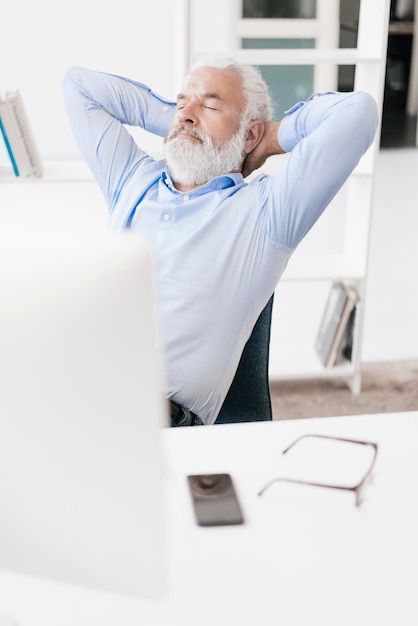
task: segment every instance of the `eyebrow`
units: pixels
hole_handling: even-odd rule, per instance
[[[220,95],[215,92],[207,92],[203,94],[202,94],[201,98],[205,100],[214,99],[214,100],[218,100],[220,102],[224,102],[224,100]],[[179,93],[177,97],[177,102],[179,101],[183,101],[187,99],[187,95],[183,93]]]

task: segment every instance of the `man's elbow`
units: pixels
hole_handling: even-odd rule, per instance
[[[73,65],[66,68],[62,77],[62,88],[65,92],[68,87],[72,90],[76,89],[79,90],[83,83],[82,76],[84,69],[83,67]]]
[[[365,134],[369,139],[369,144],[373,141],[379,121],[379,111],[377,103],[373,96],[367,92],[363,91],[356,91],[355,95],[357,107],[357,115]]]

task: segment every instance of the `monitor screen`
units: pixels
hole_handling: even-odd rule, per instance
[[[166,407],[162,391],[163,369],[153,302],[152,255],[146,244],[131,232],[109,235],[1,231],[0,238],[0,568],[17,571],[133,595],[158,597],[164,592],[165,566],[163,472],[159,435],[160,427],[166,424]]]

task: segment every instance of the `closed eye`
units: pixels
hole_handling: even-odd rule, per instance
[[[201,104],[203,108],[215,111],[221,111],[222,107],[223,100],[216,94],[211,93],[207,93],[202,95],[201,99]],[[177,98],[177,102],[176,109],[181,110],[187,106],[189,99],[186,94],[180,93]]]

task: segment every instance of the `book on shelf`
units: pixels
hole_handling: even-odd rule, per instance
[[[355,318],[357,310],[357,305],[355,304],[349,316],[343,336],[337,356],[336,365],[342,361],[347,361],[351,362],[352,358],[353,345],[354,339]]]
[[[42,176],[42,164],[20,92],[16,90],[6,92],[5,97],[0,99],[0,132],[4,141],[8,155],[10,159],[15,176],[22,177],[38,177]]]
[[[321,361],[325,367],[331,367],[336,365],[344,359],[351,360],[351,356],[353,337],[353,332],[356,310],[356,304],[358,301],[358,294],[354,288],[341,282],[334,282],[331,286],[316,339],[315,346],[316,351]]]

